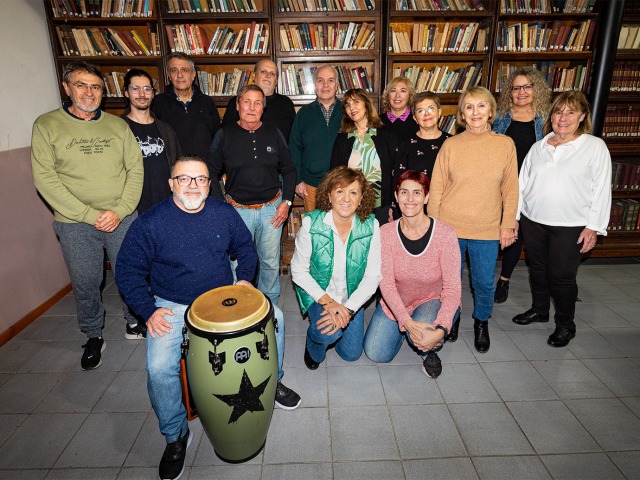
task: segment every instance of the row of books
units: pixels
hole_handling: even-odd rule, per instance
[[[147,24],[148,38],[144,38],[137,30],[119,30],[111,28],[88,27],[84,28],[73,28],[68,25],[55,26],[56,33],[62,53],[66,56],[151,56],[160,54],[159,40],[153,24]]]
[[[624,160],[622,161],[612,161],[612,190],[640,190],[640,162],[637,160]]]
[[[165,0],[166,9],[168,13],[182,13],[235,12],[257,12],[254,0]]]
[[[154,0],[50,0],[51,7],[54,17],[121,17],[125,18],[134,17],[149,17],[153,16],[153,10]]]
[[[559,92],[573,90],[579,90],[584,91],[587,78],[588,66],[584,63],[561,61],[541,61],[531,65],[539,70],[545,78],[549,86],[553,92]],[[501,63],[498,72],[496,79],[496,92],[502,92],[504,83],[511,73],[523,66],[522,64],[517,64]]]
[[[283,65],[280,77],[278,91],[285,95],[313,95],[315,91],[313,76],[318,66],[298,66],[290,64],[288,65]],[[342,94],[350,89],[357,88],[361,88],[370,93],[373,93],[372,80],[369,73],[364,66],[352,67],[342,65],[335,66],[338,73],[338,84],[339,82],[338,94]]]
[[[503,21],[498,23],[497,42],[497,51],[512,52],[559,51],[587,51],[591,50],[597,23],[588,19],[582,22],[576,23],[565,22],[558,20],[551,22],[511,23]]]
[[[305,23],[295,25],[285,24],[279,26],[280,40],[280,48],[282,52],[313,50],[337,50],[370,49],[375,41],[375,24],[366,22],[357,22],[337,23],[323,23],[319,24]]]
[[[105,97],[123,97],[124,87],[124,80],[125,72],[114,71],[112,72],[103,72],[102,75],[104,79],[105,85]],[[157,78],[152,77],[154,87],[157,91],[159,83]]]
[[[640,49],[640,25],[634,24],[636,25],[622,25],[620,32],[617,48],[618,50],[625,49],[631,49],[635,50]]]
[[[278,8],[280,12],[295,12],[328,11],[362,11],[375,9],[375,0],[278,0]]]
[[[615,62],[610,89],[613,92],[640,92],[640,62],[632,62],[620,61],[622,62]]]
[[[165,25],[169,46],[172,53],[176,51],[194,55],[208,54],[213,55],[236,54],[262,54],[268,52],[269,32],[267,24],[252,22],[250,26],[237,32],[228,26],[217,26],[211,38],[208,29],[198,24],[185,24]]]
[[[212,96],[231,96],[236,95],[241,88],[249,84],[254,82],[254,74],[253,70],[245,70],[238,68],[234,68],[232,72],[210,72],[199,70],[197,73],[199,85],[203,93]]]
[[[463,53],[468,52],[483,52],[488,49],[489,31],[489,26],[474,22],[462,23],[447,22],[436,24],[415,23],[411,30],[411,37],[407,31],[396,30],[392,23],[390,31],[389,51],[395,53],[428,52],[440,53],[445,52]]]
[[[396,10],[401,11],[483,11],[485,8],[483,0],[396,0]]]
[[[438,128],[442,131],[455,136],[457,128],[456,119],[456,115],[444,115],[446,116],[441,116],[438,123]]]
[[[588,13],[592,12],[597,0],[500,0],[500,12],[508,14],[526,14],[549,13]]]
[[[620,200],[615,200],[612,204],[609,224],[607,228],[608,231],[633,231],[640,230],[640,222],[639,218],[640,206],[640,201],[633,199],[622,199]]]
[[[482,79],[482,62],[477,62],[467,66],[453,70],[446,65],[436,66],[430,68],[424,67],[413,66],[406,69],[394,68],[393,73],[394,77],[402,75],[407,77],[412,83],[416,91],[431,91],[437,93],[459,93],[464,91],[471,87],[479,85]]]
[[[640,136],[640,107],[636,105],[620,105],[618,106],[608,106],[606,110],[602,135],[604,137],[636,137]]]

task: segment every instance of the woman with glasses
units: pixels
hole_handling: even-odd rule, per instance
[[[493,131],[504,134],[513,139],[516,147],[519,173],[525,157],[532,145],[543,138],[543,125],[549,108],[551,93],[544,77],[538,70],[531,66],[527,66],[515,70],[506,80],[498,102],[496,119],[493,125]],[[509,280],[520,257],[523,245],[522,236],[517,234],[515,243],[503,250],[501,273],[496,285],[494,299],[495,303],[502,303],[507,300],[509,291]]]
[[[398,76],[389,81],[382,95],[382,112],[380,117],[384,125],[395,133],[400,141],[416,133],[417,125],[410,108],[415,94],[415,90],[410,80],[403,76]]]

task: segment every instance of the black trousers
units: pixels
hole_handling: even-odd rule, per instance
[[[500,276],[509,279],[511,276],[519,260],[523,245],[522,232],[519,231],[517,240],[511,245],[503,250],[502,257],[502,264]]]
[[[576,279],[579,265],[582,258],[580,251],[582,244],[576,244],[577,240],[584,227],[570,227],[550,226],[534,222],[523,216],[520,221],[520,225],[527,247],[527,257],[529,261],[532,298],[532,308],[536,313],[546,315],[550,310],[550,300],[553,299],[555,307],[555,320],[556,326],[575,330],[574,316],[578,290]]]

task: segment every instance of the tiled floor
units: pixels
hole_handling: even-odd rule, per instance
[[[442,350],[443,374],[435,381],[423,375],[418,357],[405,345],[392,364],[378,366],[364,357],[351,365],[341,361],[333,351],[316,372],[307,371],[302,362],[306,326],[296,305],[289,277],[283,277],[283,307],[286,317],[285,383],[302,395],[302,405],[295,411],[275,410],[264,452],[245,464],[228,465],[217,458],[198,420],[190,424],[196,435],[187,457],[186,479],[477,479],[640,479],[640,263],[615,265],[583,265],[579,271],[580,299],[577,309],[578,334],[566,349],[554,349],[545,344],[552,325],[515,326],[511,317],[529,308],[530,298],[525,266],[519,266],[513,277],[509,301],[496,307],[491,326],[492,349],[485,355],[477,354],[473,348],[470,313],[471,297],[466,279],[463,291],[463,320],[460,340]],[[108,277],[104,296],[108,314],[104,333],[107,343],[101,368],[90,372],[80,371],[83,337],[76,328],[74,299],[69,295],[0,349],[0,479],[154,479],[164,443],[146,393],[145,342],[124,340],[124,325],[113,281]]]

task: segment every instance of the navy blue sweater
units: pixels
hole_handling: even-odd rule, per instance
[[[257,256],[249,230],[233,207],[213,197],[208,198],[203,209],[196,213],[187,213],[177,207],[172,196],[150,209],[132,223],[125,237],[118,255],[115,279],[118,287],[127,305],[145,320],[149,319],[156,309],[154,295],[176,303],[188,305],[200,295],[210,289],[233,284],[233,278],[229,257],[234,255],[238,261],[236,272],[238,280],[252,281],[257,263]]]

